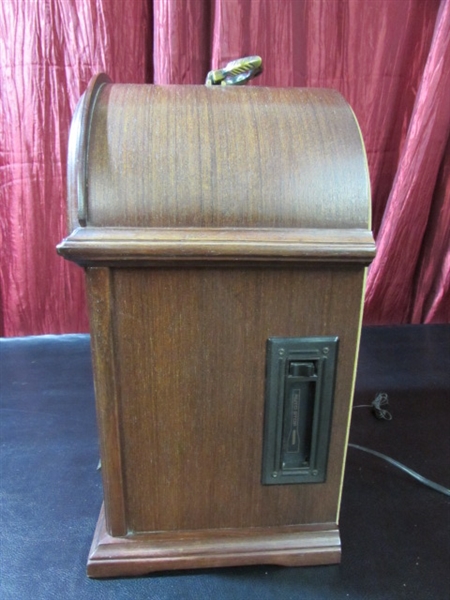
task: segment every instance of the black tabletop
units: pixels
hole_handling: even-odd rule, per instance
[[[304,599],[450,599],[450,498],[425,487],[381,459],[349,447],[341,514],[342,564],[333,566],[298,568],[263,566],[159,573],[140,578],[91,580],[85,574],[86,560],[102,499],[101,478],[97,469],[98,451],[89,339],[85,334],[8,339],[0,339],[1,426],[1,525],[0,538],[1,568],[0,597],[4,599],[153,599],[279,600]],[[450,487],[450,326],[430,326],[372,327],[363,329],[350,441],[389,455],[443,485]],[[388,393],[392,421],[377,420],[368,406],[379,392]]]

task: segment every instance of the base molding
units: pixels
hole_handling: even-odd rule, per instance
[[[340,562],[341,550],[339,531],[337,525],[332,523],[278,527],[235,529],[223,529],[148,533],[130,535],[126,537],[112,537],[106,532],[104,510],[102,506],[87,563],[87,575],[96,578],[122,576],[138,576],[154,571],[263,564],[271,564],[283,566],[305,566],[331,564]]]

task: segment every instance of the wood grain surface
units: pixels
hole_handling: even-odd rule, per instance
[[[69,172],[69,210],[74,231],[57,247],[61,255],[86,267],[90,313],[95,384],[105,500],[87,569],[91,576],[138,574],[148,570],[272,562],[278,564],[324,564],[340,560],[338,516],[360,329],[365,270],[376,250],[370,228],[370,192],[366,159],[360,132],[352,111],[341,96],[332,90],[126,85],[115,85],[103,74],[92,82],[77,109],[72,127]],[[339,348],[326,479],[325,483],[261,485],[267,338],[272,337],[311,337],[339,336]]]
[[[340,536],[337,527],[332,524],[316,524],[312,526],[300,526],[265,528],[190,531],[170,533],[155,533],[148,535],[130,536],[123,538],[113,537],[108,534],[105,527],[104,512],[102,508],[99,518],[87,564],[87,572],[90,577],[113,577],[119,575],[136,576],[155,571],[181,569],[263,564],[272,564],[284,566],[299,566],[331,564],[340,562],[341,554]]]
[[[363,229],[289,229],[285,228],[269,229],[254,229],[151,228],[113,228],[87,227],[77,229],[58,246],[58,252],[67,258],[81,265],[140,266],[165,266],[177,263],[203,265],[211,262],[232,265],[238,263],[262,264],[267,263],[281,264],[286,263],[331,262],[369,264],[376,250],[371,232]]]
[[[363,277],[361,268],[290,268],[286,269],[87,269],[90,297],[107,297],[92,320],[93,350],[109,339],[115,352],[101,353],[95,362],[97,400],[101,417],[102,457],[105,473],[115,472],[124,485],[119,492],[107,478],[105,500],[108,532],[120,536],[113,524],[125,520],[128,533],[184,529],[260,527],[307,523],[336,522],[358,333]],[[340,342],[327,479],[326,484],[261,486],[266,339],[273,336],[299,337],[339,335]],[[116,382],[117,405],[112,407],[111,380]],[[104,329],[108,305],[108,330]]]
[[[370,210],[370,187],[364,148],[356,120],[346,101],[334,90],[293,88],[285,89],[250,87],[161,86],[108,84],[104,75],[91,83],[72,126],[74,142],[79,154],[71,155],[70,172],[75,164],[86,165],[84,178],[69,178],[69,202],[79,202],[78,212],[83,215],[83,225],[106,227],[217,227],[360,228],[367,229]]]

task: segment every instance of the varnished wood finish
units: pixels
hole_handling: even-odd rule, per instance
[[[253,87],[160,86],[108,84],[101,75],[94,79],[81,102],[80,116],[89,115],[85,125],[76,118],[73,125],[73,138],[79,135],[78,154],[70,159],[73,164],[86,164],[85,180],[69,178],[69,203],[80,199],[87,227],[130,227],[275,228],[368,229],[370,213],[370,192],[368,170],[359,129],[350,107],[336,91],[321,89],[284,89]]]
[[[124,473],[121,445],[121,424],[120,420],[121,382],[118,376],[117,365],[121,361],[117,354],[117,343],[115,337],[114,297],[112,287],[112,272],[105,268],[90,269],[87,279],[87,287],[89,303],[89,311],[92,328],[91,341],[98,427],[100,434],[100,451],[102,459],[102,471],[106,518],[109,532],[116,537],[126,535],[128,530],[125,516]]]
[[[153,571],[164,570],[263,564],[274,564],[284,566],[306,566],[340,563],[341,550],[339,533],[336,525],[324,523],[312,526],[300,526],[269,528],[190,531],[169,534],[161,533],[123,538],[113,538],[106,532],[103,509],[102,509],[94,536],[88,562],[87,570],[89,577],[108,577],[117,576],[120,563],[120,575],[142,575]]]
[[[87,220],[87,197],[88,193],[87,178],[88,162],[89,158],[87,151],[95,104],[99,93],[103,85],[112,82],[106,74],[100,74],[93,79],[79,102],[73,117],[68,146],[68,168],[67,172],[68,192],[68,206],[69,226],[75,227],[79,224],[85,227]]]
[[[72,161],[78,162],[68,183],[74,230],[57,248],[62,255],[86,267],[105,502],[89,559],[88,573],[92,576],[139,574],[152,570],[271,562],[285,565],[322,564],[339,561],[340,547],[337,523],[358,342],[365,270],[375,251],[370,225],[368,174],[363,145],[352,111],[338,94],[330,90],[208,89],[201,87],[113,85],[102,77],[92,83],[74,119]],[[326,482],[310,484],[265,486],[261,484],[266,347],[268,337],[340,337]]]
[[[206,264],[210,262],[232,264],[238,262],[256,263],[319,262],[359,263],[365,266],[373,259],[375,248],[371,232],[367,230],[315,229],[201,229],[197,228],[183,229],[157,229],[93,228],[78,228],[58,246],[58,252],[79,264],[118,265],[132,262],[144,266],[178,263]]]
[[[336,522],[345,430],[351,395],[353,360],[358,332],[358,319],[362,288],[362,269],[235,269],[112,269],[108,304],[112,315],[109,332],[92,322],[92,340],[114,339],[114,353],[111,365],[104,354],[96,367],[98,384],[109,385],[113,373],[121,394],[115,414],[121,429],[121,444],[104,426],[102,448],[108,447],[121,456],[128,533],[173,530],[279,526],[285,524]],[[269,336],[322,336],[337,335],[340,339],[339,364],[335,390],[332,431],[326,484],[261,486],[261,475],[266,341]],[[110,517],[114,523],[122,511],[122,495],[109,497]],[[110,394],[97,397],[100,413],[110,413]],[[108,473],[111,458],[107,452],[101,459]],[[97,269],[88,268],[88,279],[98,276]]]

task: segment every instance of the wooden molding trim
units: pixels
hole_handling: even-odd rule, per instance
[[[257,528],[233,530],[216,530],[180,532],[160,532],[140,534],[119,538],[108,535],[105,528],[104,512],[102,507],[87,564],[87,575],[96,578],[118,576],[132,576],[143,575],[152,571],[262,564],[273,564],[283,566],[304,566],[340,563],[341,549],[339,532],[336,524],[303,525],[268,528]]]
[[[68,149],[68,163],[67,178],[68,194],[69,228],[73,228],[79,225],[85,226],[87,222],[88,202],[87,168],[90,125],[92,120],[95,104],[102,86],[112,81],[105,73],[100,73],[92,79],[88,87],[80,99],[74,113],[70,130]]]
[[[133,262],[142,265],[177,263],[244,262],[336,262],[369,264],[375,254],[375,245],[371,231],[363,229],[213,229],[189,228],[184,229],[146,228],[97,228],[87,227],[77,229],[57,247],[58,253],[81,265],[97,264],[108,265]]]

